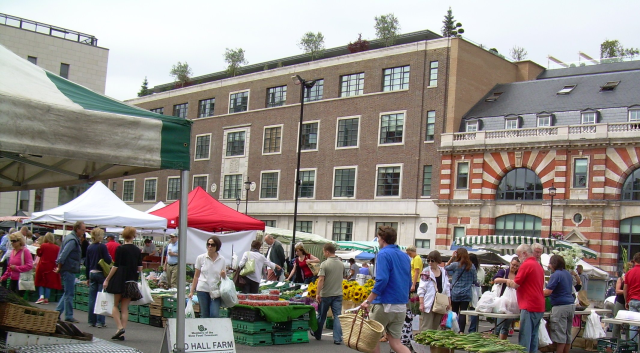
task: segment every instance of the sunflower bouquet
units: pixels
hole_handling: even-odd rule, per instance
[[[375,282],[373,280],[369,280],[362,286],[355,282],[346,280],[342,282],[343,290],[343,300],[350,300],[356,303],[359,303],[367,299],[370,294],[372,289]]]

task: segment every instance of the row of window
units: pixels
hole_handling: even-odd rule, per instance
[[[410,69],[410,65],[384,69],[382,81],[382,91],[385,92],[409,89]],[[340,90],[339,97],[348,97],[360,95],[364,94],[364,87],[365,73],[362,72],[340,76]],[[229,114],[247,111],[249,106],[250,90],[244,90],[229,93]],[[281,106],[286,104],[287,94],[287,85],[267,88],[265,107],[268,108]],[[317,79],[313,87],[305,89],[304,94],[304,102],[310,102],[324,99],[324,79]],[[198,118],[214,116],[215,98],[208,99],[200,100],[198,104]],[[429,86],[433,87],[437,86],[438,73],[438,61],[430,61],[429,82]],[[172,115],[183,118],[187,118],[188,103],[174,104]],[[150,110],[159,114],[164,114],[164,108],[156,108]]]
[[[70,70],[70,64],[65,63],[61,63],[60,65],[59,76],[64,77],[62,78],[68,79]],[[30,62],[35,65],[37,65],[38,58],[33,56],[28,56],[27,59]]]
[[[353,222],[345,221],[333,221],[332,228],[332,241],[353,241]],[[296,231],[309,233],[313,233],[313,221],[296,221],[295,227]],[[430,248],[430,239],[415,239],[415,245],[419,248]],[[375,222],[375,230],[382,226],[389,226],[397,230],[398,228],[398,222]],[[276,227],[276,220],[264,220],[266,226],[272,227]],[[420,228],[421,233],[426,233],[427,229],[426,224]]]

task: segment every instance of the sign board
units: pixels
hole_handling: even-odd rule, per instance
[[[236,351],[231,319],[227,318],[196,318],[192,319],[185,319],[185,343],[184,352],[205,352],[228,353],[235,353]],[[163,344],[163,351],[172,352],[176,341],[176,318],[168,318],[167,322],[165,340]]]

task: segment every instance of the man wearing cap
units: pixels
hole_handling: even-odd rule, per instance
[[[165,265],[165,270],[167,278],[170,288],[177,288],[178,274],[178,237],[177,232],[170,235],[170,242],[167,246],[167,253]]]
[[[112,233],[108,233],[107,236],[107,241],[106,246],[109,253],[112,259],[116,259],[115,258],[116,249],[121,245],[119,243],[115,241],[115,237]]]

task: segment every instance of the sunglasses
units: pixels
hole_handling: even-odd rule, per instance
[[[426,261],[432,263],[430,262],[435,262],[437,261],[433,259],[429,259]]]
[[[19,240],[11,240],[10,239],[11,243],[19,242]]]
[[[206,246],[209,247],[216,247],[216,244],[214,243],[207,243]]]

